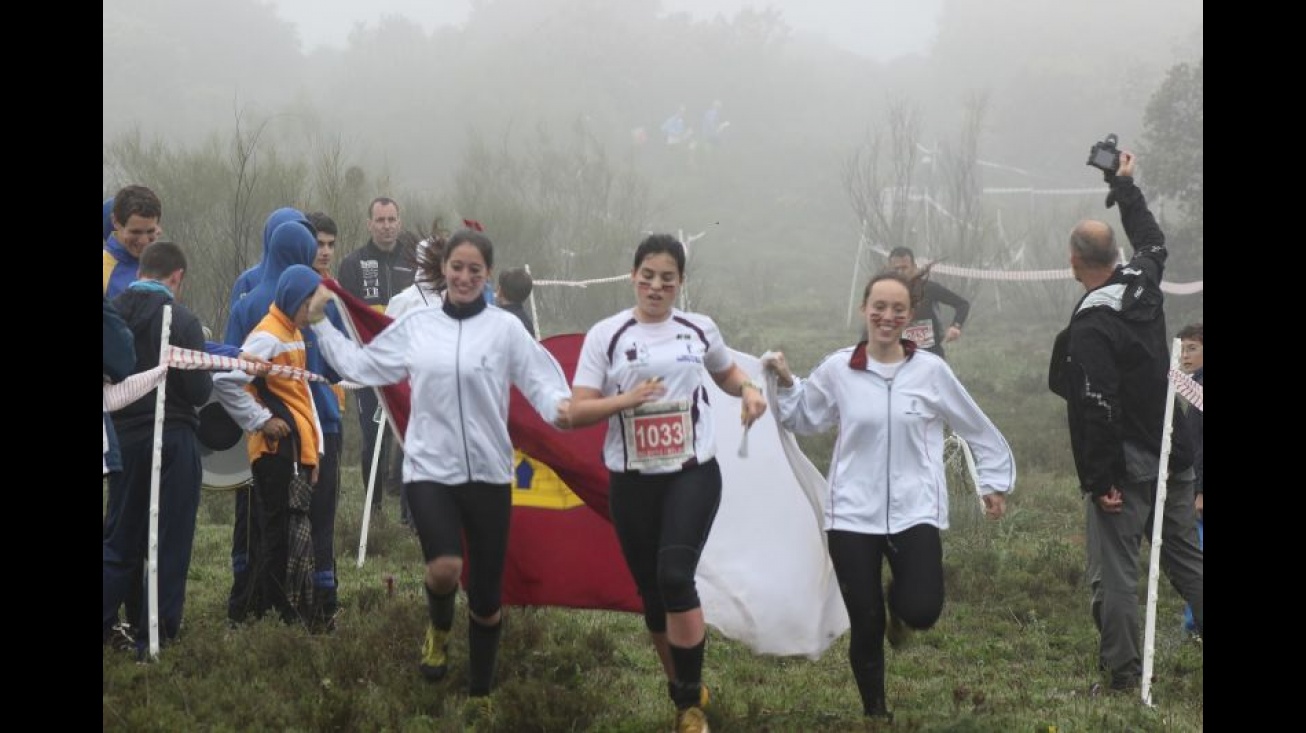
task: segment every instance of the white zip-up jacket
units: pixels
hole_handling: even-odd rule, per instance
[[[385,314],[395,319],[410,310],[421,307],[439,307],[443,302],[443,296],[427,282],[415,282],[391,298],[385,308]]]
[[[1015,459],[1003,435],[981,410],[942,358],[912,346],[891,379],[883,376],[894,368],[868,361],[864,347],[848,347],[829,354],[806,380],[795,377],[791,389],[777,388],[778,418],[783,426],[794,433],[813,434],[840,427],[828,475],[829,495],[824,511],[824,528],[872,534],[895,534],[922,523],[948,529],[948,497],[943,460],[944,428],[946,423],[971,446],[982,494],[1011,491],[1015,481]]]
[[[362,348],[324,320],[313,326],[326,359],[344,379],[368,386],[386,386],[409,378],[411,391],[410,413],[404,440],[403,480],[460,484],[476,481],[501,484],[511,483],[513,450],[507,427],[510,385],[516,385],[543,419],[552,425],[562,401],[570,398],[570,389],[564,371],[554,357],[525,331],[516,317],[497,308],[485,307],[471,317],[455,318],[446,312],[446,306],[417,308],[403,314]]]

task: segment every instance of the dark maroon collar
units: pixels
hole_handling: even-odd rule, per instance
[[[864,340],[859,342],[855,348],[849,363],[849,367],[854,370],[865,371],[868,363],[867,348],[868,342]],[[905,351],[905,360],[910,360],[918,348],[915,342],[907,339],[899,339]]]

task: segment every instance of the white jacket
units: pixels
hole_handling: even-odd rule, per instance
[[[550,353],[529,335],[515,316],[490,306],[469,319],[454,319],[438,307],[420,307],[405,313],[362,348],[324,320],[314,325],[324,357],[344,379],[368,386],[391,385],[409,378],[411,390],[410,413],[404,441],[403,480],[460,484],[475,481],[502,484],[511,483],[513,449],[507,427],[510,384],[517,386],[546,422],[553,423],[561,401],[571,397],[564,371]]]
[[[866,367],[879,368],[856,347],[846,347],[827,356],[805,381],[796,377],[791,389],[777,388],[778,417],[784,427],[798,434],[814,434],[838,426],[839,432],[827,477],[830,494],[824,510],[824,528],[875,534],[895,534],[921,523],[948,528],[948,496],[943,461],[944,423],[969,443],[975,459],[981,494],[1011,491],[1015,481],[1015,459],[1003,435],[980,409],[941,357],[916,349],[890,380]]]
[[[430,283],[418,281],[393,296],[386,305],[385,314],[395,319],[412,309],[422,307],[439,307],[443,301],[442,295],[432,287]]]

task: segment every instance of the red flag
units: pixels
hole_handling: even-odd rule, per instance
[[[559,431],[547,424],[514,386],[511,391],[508,426],[512,441],[522,454],[515,467],[514,505],[502,587],[503,604],[642,611],[642,603],[626,565],[608,515],[608,472],[601,459],[606,422],[573,431]],[[352,324],[361,343],[367,343],[393,320],[344,290],[336,280],[324,279],[323,283],[343,300],[345,318]],[[574,375],[584,335],[564,333],[541,341],[560,363],[569,381]],[[410,388],[407,381],[380,389],[394,429],[403,437],[409,414]]]
[[[322,284],[339,296],[345,307],[343,315],[346,323],[353,325],[354,337],[364,344],[369,343],[373,337],[392,322],[392,318],[374,309],[361,299],[349,292],[334,278],[323,278]],[[391,427],[402,442],[408,420],[411,389],[408,380],[400,383],[379,388]]]
[[[511,396],[508,427],[514,446],[530,456],[538,457],[551,467],[574,493],[603,518],[608,521],[608,471],[602,460],[603,445],[607,425],[606,421],[582,429],[563,432],[551,428],[534,410],[524,396],[514,386]],[[583,334],[560,334],[545,339],[541,342],[560,363],[568,380],[573,379],[584,338]]]

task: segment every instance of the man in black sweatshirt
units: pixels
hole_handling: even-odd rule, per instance
[[[399,243],[402,226],[397,201],[383,196],[373,199],[368,208],[368,242],[342,259],[337,279],[347,291],[363,300],[374,309],[383,313],[392,297],[412,285],[415,273],[415,253],[407,251]],[[360,461],[363,487],[366,487],[371,468],[378,428],[377,418],[379,401],[376,389],[368,388],[356,390],[360,430]],[[400,478],[387,468],[399,462],[400,450],[387,429],[382,445],[376,485],[372,499],[374,511],[380,510],[385,490],[397,494],[402,490]],[[401,519],[406,518],[406,506],[401,499]]]
[[[213,386],[209,371],[171,369],[167,370],[159,489],[158,552],[158,605],[159,635],[166,643],[179,635],[202,482],[201,454],[197,434],[199,409],[208,401]],[[132,593],[140,598],[141,617],[126,619],[135,631],[138,651],[144,651],[148,630],[144,576],[149,524],[156,393],[156,389],[111,415],[122,457],[122,472],[110,475],[108,508],[103,535],[102,622],[105,642],[109,641],[120,608]],[[147,246],[141,256],[138,276],[112,303],[133,332],[136,357],[135,374],[159,366],[164,307],[172,307],[169,344],[201,352],[206,348],[202,325],[193,313],[176,301],[187,269],[183,251],[173,242],[159,241]]]

